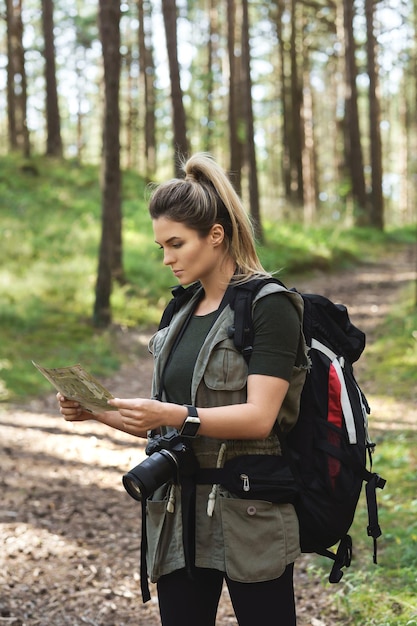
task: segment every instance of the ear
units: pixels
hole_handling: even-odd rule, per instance
[[[209,234],[210,240],[213,246],[216,247],[222,244],[224,240],[224,229],[222,225],[217,223],[212,226],[212,227]]]

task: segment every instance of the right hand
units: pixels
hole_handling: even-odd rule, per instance
[[[79,403],[75,401],[69,400],[59,392],[58,392],[56,396],[59,406],[60,413],[61,413],[66,421],[82,421],[92,419],[94,418],[94,415],[90,412],[84,409]]]

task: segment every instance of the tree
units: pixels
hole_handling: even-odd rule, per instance
[[[230,160],[230,177],[238,194],[241,194],[242,188],[242,178],[241,174],[243,159],[243,143],[244,139],[241,132],[242,126],[242,115],[241,106],[243,101],[241,90],[241,66],[239,58],[236,53],[237,41],[241,39],[237,35],[237,28],[236,19],[237,9],[235,0],[228,0],[227,5],[228,48],[229,70],[229,138]]]
[[[357,223],[363,222],[366,214],[366,195],[364,170],[359,119],[357,80],[356,47],[353,28],[354,10],[352,0],[343,0],[345,64],[346,83],[345,88],[345,110],[344,129],[346,164],[350,174],[353,199],[357,209]]]
[[[53,8],[53,0],[42,0],[42,22],[44,38],[45,73],[46,89],[46,114],[47,138],[46,155],[51,156],[62,157],[63,150],[61,134],[56,74]]]
[[[112,277],[122,281],[123,274],[122,261],[122,244],[121,229],[122,225],[121,202],[120,141],[120,121],[119,98],[120,72],[121,61],[120,54],[120,5],[119,0],[99,0],[99,27],[103,53],[105,100],[103,128],[102,183],[102,230],[99,257],[98,273],[96,285],[93,319],[95,326],[100,327],[107,326],[111,321],[111,305]]]
[[[162,0],[162,8],[166,39],[171,89],[171,97],[173,117],[174,168],[176,177],[181,176],[181,170],[178,156],[187,155],[188,151],[188,145],[186,129],[186,119],[185,110],[183,102],[183,95],[180,80],[180,71],[178,57],[177,32],[177,9],[175,0]]]
[[[150,22],[152,7],[150,2],[146,3],[142,0],[138,0],[139,30],[138,36],[139,40],[139,54],[140,72],[142,80],[145,113],[144,122],[145,155],[146,163],[145,167],[146,173],[146,179],[151,180],[156,172],[156,118],[155,109],[156,103],[154,82],[155,72],[155,67],[153,56],[152,44],[150,42],[150,33],[147,32],[145,25],[145,19],[148,18],[148,22]],[[146,17],[145,4],[148,14]]]
[[[374,22],[375,0],[365,0],[366,27],[367,35],[367,55],[369,82],[369,113],[370,135],[371,179],[371,204],[370,219],[371,225],[381,230],[384,228],[384,209],[382,185],[382,151],[380,125],[381,121],[379,97],[379,86],[376,50],[377,45],[374,26]]]
[[[23,41],[22,0],[6,0],[7,46],[8,55],[7,76],[8,129],[10,149],[15,150],[21,150],[26,157],[30,157],[30,149],[29,134],[27,124],[27,85],[25,65],[25,55]]]
[[[258,183],[255,141],[254,119],[252,103],[252,86],[250,60],[250,34],[248,8],[248,0],[242,0],[242,56],[241,54],[242,65],[243,107],[246,131],[245,135],[246,139],[246,159],[248,170],[249,196],[250,211],[254,226],[257,239],[261,242],[264,240],[261,220]]]

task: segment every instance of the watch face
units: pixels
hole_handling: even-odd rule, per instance
[[[188,416],[185,421],[180,431],[180,435],[187,437],[195,437],[197,433],[200,426],[200,421],[198,417]]]

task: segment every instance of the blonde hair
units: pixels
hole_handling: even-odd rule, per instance
[[[217,223],[222,225],[225,235],[226,251],[235,262],[237,270],[235,275],[237,279],[244,280],[255,275],[269,275],[263,268],[256,252],[254,232],[250,219],[239,197],[225,172],[209,154],[197,153],[181,163],[185,175],[184,179],[172,179],[158,186],[154,191],[150,199],[149,210],[152,219],[165,217],[173,221],[184,223],[187,227],[197,231],[201,237],[207,236],[213,225]]]

